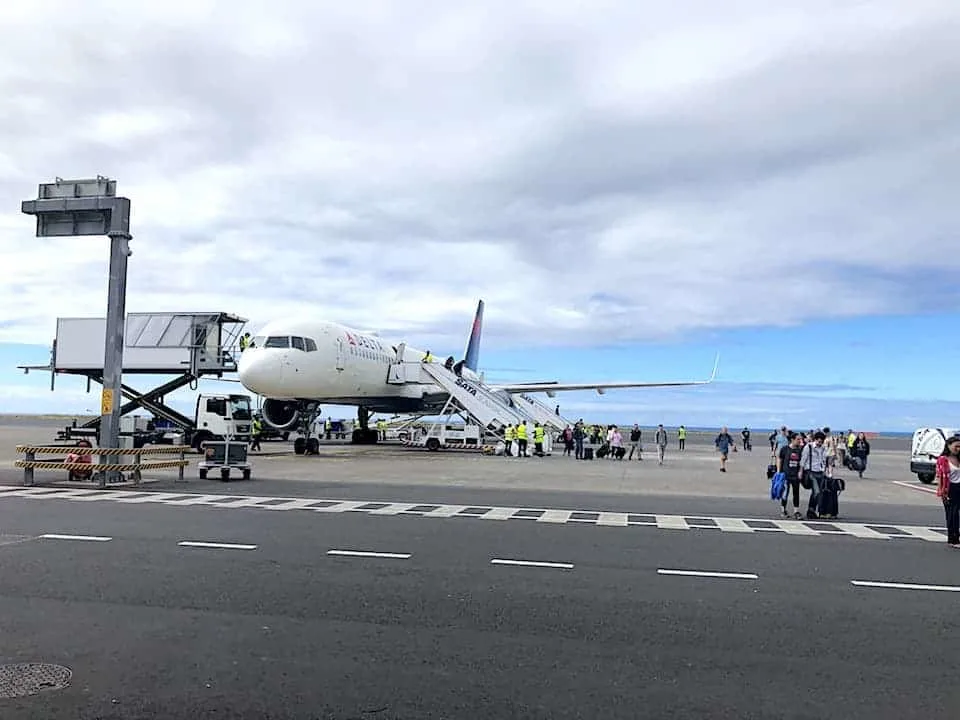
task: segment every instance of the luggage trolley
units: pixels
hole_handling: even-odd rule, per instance
[[[221,481],[226,482],[230,480],[231,470],[241,471],[243,480],[250,480],[252,467],[248,460],[248,444],[244,441],[228,440],[208,440],[201,443],[204,456],[198,464],[199,479],[206,479],[209,471],[219,470]]]

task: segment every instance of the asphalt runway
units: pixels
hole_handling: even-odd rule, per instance
[[[956,718],[960,689],[951,677],[960,615],[960,593],[915,586],[960,588],[960,555],[943,544],[882,542],[844,537],[757,536],[653,529],[637,534],[608,527],[365,515],[270,512],[254,508],[225,511],[210,507],[78,502],[7,497],[0,501],[2,663],[42,662],[68,666],[74,673],[68,688],[0,701],[0,718],[518,718],[639,717],[784,718]],[[852,582],[908,584],[904,587],[856,585]]]

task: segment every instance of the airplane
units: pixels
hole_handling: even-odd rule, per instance
[[[450,397],[436,382],[396,384],[386,382],[391,366],[399,362],[422,362],[428,353],[402,343],[394,345],[369,332],[360,331],[336,322],[303,318],[275,320],[266,324],[241,353],[238,363],[239,381],[246,389],[263,397],[262,417],[267,424],[279,430],[288,430],[298,425],[305,439],[294,451],[314,454],[320,443],[310,437],[311,428],[320,414],[320,404],[357,406],[359,427],[353,434],[353,443],[377,443],[378,433],[368,427],[369,414],[426,414],[439,412]],[[608,389],[707,385],[715,379],[719,356],[709,379],[694,381],[561,383],[555,381],[488,385],[483,386],[509,403],[511,395],[543,392],[552,397],[556,392],[594,390],[601,394]],[[484,384],[479,372],[479,352],[483,320],[484,300],[479,300],[463,359],[451,368],[464,380]]]

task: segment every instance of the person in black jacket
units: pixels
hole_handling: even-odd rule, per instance
[[[637,454],[638,460],[642,460],[642,431],[636,423],[630,433],[630,451],[627,460],[632,460],[635,450]]]
[[[870,445],[866,437],[864,432],[860,432],[855,440],[850,452],[850,458],[859,458],[860,462],[857,469],[860,478],[862,478],[867,465],[867,459],[870,453]]]

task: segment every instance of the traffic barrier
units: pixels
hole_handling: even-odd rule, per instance
[[[26,455],[24,459],[15,461],[14,466],[24,470],[24,486],[34,486],[34,470],[67,470],[72,480],[73,473],[90,474],[91,478],[96,477],[100,488],[106,487],[107,472],[130,473],[135,486],[140,484],[143,470],[150,470],[178,468],[178,481],[184,481],[184,470],[191,462],[185,458],[185,454],[193,449],[188,446],[168,446],[148,448],[90,448],[82,446],[45,446],[17,445],[16,449],[17,453]],[[58,454],[81,453],[85,455],[99,455],[101,459],[133,456],[134,462],[122,463],[112,462],[89,463],[36,460],[38,454]],[[179,459],[142,462],[141,457],[147,455],[170,455],[179,454]]]

